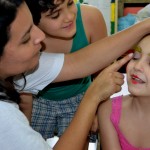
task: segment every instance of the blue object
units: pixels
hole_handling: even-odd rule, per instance
[[[129,27],[134,24],[135,24],[136,20],[136,16],[129,13],[129,14],[123,17],[120,17],[118,20],[118,31],[120,31]]]

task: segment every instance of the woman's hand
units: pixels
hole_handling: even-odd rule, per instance
[[[103,70],[97,77],[93,82],[87,91],[85,95],[86,96],[90,97],[97,96],[98,103],[104,100],[106,100],[113,94],[120,91],[121,89],[121,87],[124,82],[124,78],[123,74],[118,72],[119,69],[131,59],[133,54],[132,53],[117,61],[115,62],[111,65]]]

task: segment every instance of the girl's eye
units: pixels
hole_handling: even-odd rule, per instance
[[[131,59],[136,60],[137,60],[141,58],[141,53],[140,53],[136,51],[135,53],[134,51],[133,58]]]

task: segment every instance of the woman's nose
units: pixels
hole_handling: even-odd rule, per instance
[[[35,27],[35,31],[36,35],[35,33],[36,38],[35,39],[34,44],[38,44],[44,40],[45,39],[45,35],[43,31],[41,30],[36,26]]]

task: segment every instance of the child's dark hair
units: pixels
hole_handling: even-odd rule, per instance
[[[25,0],[32,14],[34,23],[37,25],[39,24],[41,17],[41,13],[44,12],[48,12],[46,11],[50,10],[52,14],[53,10],[55,10],[59,5],[54,4],[54,0]],[[64,1],[64,0],[60,0],[62,4]]]
[[[23,3],[23,0],[0,0],[0,60],[3,55],[5,46],[9,40],[11,35],[9,34],[10,28],[11,23],[13,22],[16,16],[17,11],[19,6]],[[7,80],[0,79],[0,100],[9,100],[14,102],[19,103],[20,99],[19,95],[15,90],[12,83],[12,79],[5,79]]]

